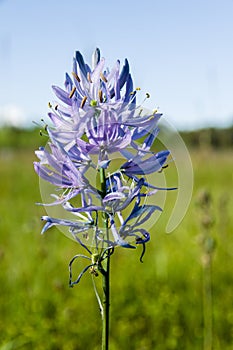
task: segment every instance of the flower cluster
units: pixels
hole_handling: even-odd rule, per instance
[[[112,249],[116,246],[121,246],[127,248],[135,248],[139,243],[145,247],[145,243],[149,241],[150,235],[142,226],[156,210],[161,210],[158,206],[145,204],[145,198],[154,194],[159,189],[147,182],[146,175],[159,171],[164,165],[169,154],[168,149],[157,153],[151,152],[151,147],[159,131],[157,124],[162,114],[145,112],[141,107],[136,105],[136,99],[137,89],[133,89],[133,83],[127,59],[121,70],[119,60],[111,70],[105,67],[105,59],[101,58],[99,49],[95,49],[92,59],[92,68],[85,62],[80,52],[76,52],[73,62],[72,76],[66,74],[64,89],[53,85],[53,90],[59,101],[53,106],[49,104],[51,110],[48,115],[53,125],[46,128],[49,138],[48,148],[41,147],[36,153],[40,161],[34,163],[35,170],[40,177],[56,186],[56,194],[52,194],[54,201],[45,205],[62,206],[65,213],[69,213],[69,218],[58,218],[43,216],[42,220],[46,222],[42,233],[54,226],[66,226],[73,237],[91,253],[87,245],[95,247],[95,252],[101,249]],[[93,240],[90,243],[90,233]]]

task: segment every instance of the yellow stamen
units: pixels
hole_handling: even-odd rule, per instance
[[[133,92],[130,92],[130,95],[134,95],[135,91],[131,91]]]
[[[153,112],[153,115],[157,113],[158,111],[156,108]]]
[[[81,102],[80,107],[83,108],[87,99],[87,96],[84,96]]]
[[[90,72],[87,73],[87,78],[90,83],[92,83]]]
[[[81,80],[78,75],[74,72],[72,72],[72,74],[76,80],[80,83]]]
[[[142,89],[139,87],[137,87],[136,90],[139,91]]]
[[[102,90],[99,90],[98,93],[100,102],[102,103],[103,101],[103,97]]]
[[[76,87],[74,86],[71,91],[69,95],[69,98],[72,98],[76,90]]]
[[[106,77],[105,77],[103,73],[100,73],[100,77],[106,84],[108,81]]]
[[[48,103],[48,107],[51,108],[52,108],[52,105],[49,101]]]

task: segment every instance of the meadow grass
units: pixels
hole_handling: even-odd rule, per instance
[[[233,200],[229,193],[232,189],[233,160],[230,151],[213,151],[209,149],[191,151],[195,177],[193,196],[188,212],[179,227],[171,234],[165,234],[166,217],[171,210],[175,199],[175,193],[169,193],[163,213],[151,232],[152,239],[148,246],[143,265],[139,260],[141,251],[135,250],[117,249],[112,258],[111,285],[111,327],[110,350],[155,350],[175,349],[194,350],[203,349],[203,286],[202,249],[199,238],[203,228],[200,223],[203,213],[198,203],[198,195],[201,189],[209,190],[212,198],[210,210],[214,222],[209,232],[215,243],[212,261],[213,350],[233,350],[233,317],[232,298],[233,276],[232,272],[233,260],[233,224],[232,215]],[[41,200],[38,178],[33,169],[32,163],[35,158],[33,150],[26,147],[20,149],[4,147],[0,151],[1,170],[0,174],[0,350],[23,349],[48,350],[65,350],[100,349],[101,341],[101,320],[92,285],[91,275],[87,273],[76,288],[68,288],[68,264],[73,255],[83,252],[78,245],[53,228],[44,235],[40,235],[42,224],[39,217],[45,213],[43,208],[34,204]],[[84,266],[81,261],[73,266],[79,270]],[[96,280],[98,286],[98,276]]]

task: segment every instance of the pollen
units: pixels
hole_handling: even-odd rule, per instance
[[[72,72],[73,77],[74,77],[80,84],[81,80],[78,75],[74,72]]]
[[[87,96],[84,96],[81,102],[80,107],[83,108],[86,102],[87,98]]]
[[[106,84],[108,81],[106,77],[105,77],[103,73],[100,73],[100,77]]]
[[[74,86],[71,91],[69,95],[69,98],[72,98],[76,90],[76,87]]]

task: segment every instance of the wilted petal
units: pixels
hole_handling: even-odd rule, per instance
[[[138,230],[134,232],[139,232],[141,235],[141,237],[137,237],[136,242],[136,244],[140,244],[147,243],[150,239],[150,235],[146,230],[142,229],[138,229]]]
[[[118,231],[117,231],[113,217],[110,216],[110,225],[111,231],[113,235],[115,242],[115,244],[121,246],[125,248],[132,248],[134,249],[135,247],[131,245],[123,239],[122,239],[118,233]]]
[[[76,229],[85,230],[90,228],[93,224],[93,222],[75,221],[73,221],[62,219],[53,218],[48,216],[42,216],[41,218],[42,220],[47,222],[44,226],[41,233],[43,234],[45,232],[50,228],[53,226],[58,226],[56,225],[71,227]]]

